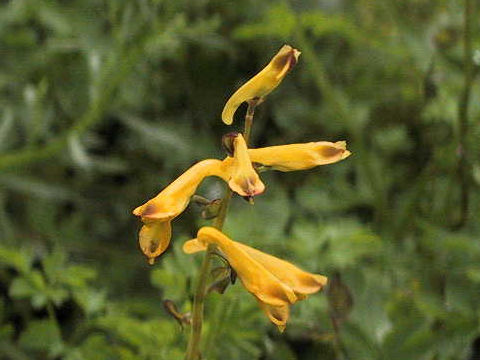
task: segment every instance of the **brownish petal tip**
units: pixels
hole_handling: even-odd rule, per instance
[[[152,215],[156,213],[157,211],[156,206],[152,204],[148,204],[142,209],[141,216],[147,217]]]
[[[320,155],[323,157],[327,158],[336,156],[345,152],[346,150],[344,149],[331,146],[325,146],[320,149]]]

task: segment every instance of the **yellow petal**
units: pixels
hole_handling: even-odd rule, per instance
[[[224,123],[228,125],[232,124],[234,114],[241,103],[252,99],[264,97],[277,87],[291,68],[295,65],[301,52],[288,45],[284,45],[272,59],[268,65],[243,85],[230,97],[225,106],[222,113],[222,119]]]
[[[190,240],[185,243],[183,248],[186,253],[192,253],[206,250],[208,244],[213,243],[224,253],[230,264],[235,270],[245,288],[255,296],[259,305],[271,322],[277,326],[280,332],[284,332],[289,316],[289,305],[297,301],[305,299],[307,295],[319,291],[327,282],[327,277],[306,272],[290,263],[230,239],[215,228],[204,227],[199,230],[197,239]],[[296,299],[287,300],[284,298],[279,301],[278,296],[286,288],[294,291]],[[273,275],[273,279],[267,275]]]
[[[352,154],[347,150],[345,141],[339,141],[334,143],[322,141],[320,142],[315,142],[274,146],[255,149],[249,149],[248,153],[252,162],[271,167],[277,170],[286,172],[291,171],[309,169],[321,165],[331,164],[343,160]]]
[[[183,246],[183,251],[187,254],[192,254],[198,252],[207,250],[207,246],[203,243],[199,241],[196,239],[197,238],[186,241]]]
[[[136,208],[133,212],[134,215],[142,217],[143,220],[170,220],[177,216],[184,211],[199,185],[206,176],[217,176],[222,178],[226,181],[228,181],[230,174],[220,160],[208,159],[197,163],[190,168],[158,194],[158,195],[144,204]]]
[[[257,299],[258,303],[260,307],[264,312],[272,323],[276,325],[280,332],[284,331],[286,327],[286,324],[289,318],[289,305],[279,306],[272,306],[264,303]]]
[[[242,249],[254,259],[258,262],[277,278],[294,290],[297,295],[305,295],[314,293],[322,289],[327,283],[327,278],[324,276],[307,272],[286,261],[253,248],[238,242],[234,242],[238,247]]]
[[[242,196],[252,197],[261,193],[266,189],[252,165],[252,163],[249,157],[247,147],[243,137],[240,133],[234,140],[234,155],[233,160],[231,163],[231,178],[228,183],[232,190]]]
[[[167,248],[170,242],[171,236],[171,225],[170,221],[152,221],[142,226],[139,235],[139,245],[142,251],[147,258],[149,263],[153,265],[155,258],[162,254]]]
[[[297,299],[293,290],[278,279],[250,256],[234,242],[217,229],[210,227],[202,227],[197,234],[198,241],[204,244],[212,243],[217,245],[227,258],[230,264],[237,274],[242,283],[247,290],[264,303],[275,306],[281,306],[294,303]]]
[[[312,294],[322,289],[327,283],[328,279],[324,276],[307,272],[288,262],[241,243],[231,240],[235,245],[244,251],[282,282],[291,288],[296,294],[298,300],[305,299],[304,295]],[[206,250],[206,245],[195,238],[186,242],[183,247],[184,252],[190,254]]]

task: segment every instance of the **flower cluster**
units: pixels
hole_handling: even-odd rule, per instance
[[[139,234],[139,245],[151,265],[168,247],[172,235],[171,222],[185,210],[201,182],[208,176],[215,176],[225,181],[234,193],[250,199],[264,191],[265,187],[257,172],[259,167],[285,172],[308,169],[321,165],[331,164],[344,159],[350,155],[344,141],[332,142],[323,141],[256,148],[248,148],[245,140],[242,134],[232,133],[227,136],[228,156],[223,160],[209,159],[198,162],[190,168],[153,198],[135,209],[133,213],[141,218],[143,225]],[[289,306],[311,294],[320,290],[328,282],[326,277],[306,272],[290,263],[230,239],[218,229],[211,227],[201,227],[196,238],[186,242],[183,248],[186,253],[193,253],[205,250],[212,245],[228,262],[246,289],[254,296],[269,319],[283,332],[289,316]],[[285,44],[265,68],[237,90],[227,102],[222,114],[222,120],[227,124],[232,124],[235,112],[241,103],[256,100],[260,101],[276,87],[297,62],[300,52]]]

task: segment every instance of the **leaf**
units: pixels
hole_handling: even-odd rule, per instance
[[[365,333],[361,327],[347,320],[342,326],[341,338],[346,348],[349,355],[354,354],[355,359],[362,360],[366,360],[379,359],[382,357],[379,357],[380,351],[375,343],[371,337],[366,333]]]
[[[38,309],[46,306],[49,296],[49,291],[53,290],[49,290],[41,273],[34,269],[33,271],[22,276],[15,278],[10,285],[9,294],[11,297],[21,299],[30,299],[33,307]],[[56,294],[52,292],[50,293],[58,298],[60,296],[64,297],[66,294],[62,292]]]
[[[302,13],[300,20],[301,24],[297,26],[303,26],[311,30],[317,37],[321,37],[327,34],[331,34],[333,33],[341,35],[345,38],[353,42],[364,41],[371,41],[371,38],[365,36],[362,29],[358,28],[354,23],[340,14],[331,14],[321,11],[311,11]]]
[[[53,251],[45,256],[42,260],[43,269],[49,282],[54,282],[58,281],[59,275],[63,272],[65,265],[67,259],[64,251],[57,246]]]
[[[59,306],[69,298],[70,294],[66,289],[55,287],[49,287],[45,293],[46,297],[50,300],[57,306]]]
[[[87,286],[87,283],[97,278],[97,271],[89,266],[81,265],[71,265],[67,267],[59,274],[60,278],[59,280],[64,284],[72,288],[83,288]]]
[[[104,310],[106,303],[107,295],[105,290],[85,289],[75,289],[73,292],[73,296],[75,300],[80,306],[87,316],[91,316],[100,312]]]
[[[10,174],[0,174],[0,184],[11,190],[24,194],[37,197],[43,199],[58,201],[70,200],[76,198],[76,195],[70,190],[60,184],[54,184],[33,178],[29,178],[26,176],[18,176]]]
[[[234,37],[239,39],[246,40],[261,37],[276,37],[285,39],[291,36],[297,25],[294,13],[283,3],[270,7],[263,22],[255,24],[249,24],[237,27],[234,33]]]
[[[480,284],[480,267],[469,267],[466,273],[468,278],[473,282],[477,284]]]
[[[69,137],[69,143],[68,141],[69,146],[70,154],[75,165],[81,168],[88,170],[92,164],[89,156],[87,151],[76,135],[72,135],[74,136]]]
[[[34,270],[25,277],[18,277],[13,280],[10,286],[9,292],[10,296],[18,298],[27,298],[41,291],[45,290],[45,284],[44,280],[42,276],[38,271]]]
[[[176,301],[182,299],[186,291],[186,281],[185,277],[181,274],[175,273],[163,268],[158,267],[151,271],[151,282],[154,286],[163,290],[167,297],[172,299]]]
[[[268,354],[266,358],[268,360],[296,360],[298,359],[296,355],[295,354],[286,343],[282,341],[283,342],[269,342],[268,350]]]
[[[361,262],[368,259],[374,259],[382,249],[382,244],[378,236],[376,235],[367,228],[352,220],[340,220],[332,221],[324,225],[316,226],[300,222],[294,226],[293,234],[293,239],[289,243],[290,248],[303,259],[309,259],[308,254],[318,254],[318,256],[310,259],[310,268],[319,267],[315,264],[320,264],[323,269],[330,267],[338,269],[346,268],[357,265]]]
[[[176,337],[178,333],[177,324],[169,320],[151,319],[147,320],[143,319],[137,319],[118,312],[109,314],[101,318],[97,321],[98,325],[103,329],[114,335],[123,342],[127,343],[131,346],[135,348],[140,356],[145,357],[148,355],[157,355],[162,352],[166,345],[170,344]],[[161,304],[159,301],[159,312],[161,312]]]
[[[33,308],[36,309],[41,309],[47,306],[48,302],[48,298],[46,294],[42,293],[36,293],[31,296],[31,303]]]
[[[20,346],[26,349],[34,351],[39,351],[51,354],[53,356],[60,354],[63,348],[63,344],[58,329],[54,323],[48,320],[35,320],[30,322],[29,323],[27,329],[21,333],[19,340]]]
[[[82,344],[74,350],[70,350],[68,355],[66,356],[66,360],[86,360],[98,358],[104,360],[135,360],[135,355],[131,350],[120,344],[113,345],[103,334],[93,334],[88,336]]]
[[[121,119],[123,123],[134,131],[137,132],[143,136],[145,140],[153,144],[162,144],[162,146],[177,151],[180,155],[191,152],[190,145],[182,139],[174,129],[164,124],[151,124],[139,118],[131,116],[125,116]]]
[[[284,227],[290,216],[290,207],[286,191],[281,186],[271,187],[267,186],[267,191],[263,194],[256,197],[254,205],[251,205],[242,200],[233,202],[231,208],[234,215],[227,218],[225,226],[225,231],[234,241],[247,242],[255,247],[266,249],[270,246],[280,248],[285,246],[284,237]],[[264,178],[265,183],[268,184],[268,180],[271,174],[267,174]]]
[[[29,272],[33,258],[33,255],[31,251],[22,249],[11,249],[0,245],[0,264],[4,264],[12,267],[21,273],[25,273]]]

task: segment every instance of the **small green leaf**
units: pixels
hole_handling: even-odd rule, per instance
[[[73,288],[81,288],[86,286],[88,281],[90,281],[96,278],[97,274],[96,270],[90,267],[78,265],[72,265],[63,270],[60,276],[60,281],[65,284]]]
[[[33,306],[36,308],[41,308],[46,305],[48,298],[48,290],[46,286],[45,281],[41,273],[35,270],[22,277],[18,277],[13,280],[10,286],[9,293],[11,297],[19,299],[25,299],[30,298]]]
[[[48,301],[48,299],[46,295],[42,293],[37,293],[33,295],[31,299],[32,306],[36,309],[40,309],[46,306]]]
[[[133,354],[126,348],[118,344],[112,346],[103,334],[92,334],[85,340],[81,346],[72,351],[67,355],[66,360],[85,360],[92,359],[113,360],[122,359],[120,360],[129,359],[133,359]],[[124,352],[129,353],[131,357],[119,356]]]
[[[31,266],[32,259],[33,257],[31,251],[27,250],[11,249],[4,247],[0,246],[0,264],[4,264],[12,267],[22,273],[28,272]]]
[[[471,267],[467,269],[466,273],[468,278],[473,282],[480,284],[480,267]]]
[[[106,292],[102,290],[84,289],[77,289],[73,291],[73,296],[82,309],[88,316],[92,315],[101,311],[105,308],[106,302]]]
[[[13,280],[10,286],[9,293],[11,297],[20,299],[27,298],[31,296],[36,293],[36,290],[29,281],[22,277],[18,277]]]
[[[163,290],[168,297],[174,300],[178,300],[183,298],[185,293],[186,287],[186,279],[182,274],[171,272],[164,268],[155,268],[151,273],[151,281],[154,286],[159,288]]]
[[[52,351],[57,352],[63,347],[60,334],[55,324],[48,320],[37,320],[29,322],[27,329],[20,335],[19,344],[25,349],[37,351],[42,351],[51,353]]]

